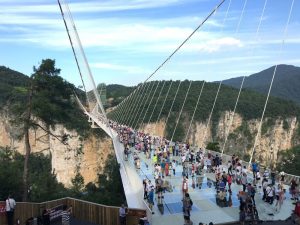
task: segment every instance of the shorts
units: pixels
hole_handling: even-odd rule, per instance
[[[184,215],[184,219],[186,220],[190,220],[190,216],[186,215]]]

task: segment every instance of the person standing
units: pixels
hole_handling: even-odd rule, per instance
[[[228,174],[227,177],[228,188],[228,192],[231,193],[231,190],[232,178],[231,174]]]
[[[11,196],[12,195],[9,195],[6,201],[6,211],[7,221],[8,225],[12,225],[15,223],[13,222],[14,216],[14,210],[16,206],[16,202],[15,201]]]
[[[169,164],[167,161],[165,164],[165,176],[168,177],[169,175]]]
[[[175,174],[176,170],[176,163],[174,159],[172,162],[172,168],[174,177],[176,173]]]
[[[254,181],[256,179],[256,175],[258,170],[257,171],[258,166],[255,160],[255,158],[252,163],[252,167],[253,177]]]
[[[243,192],[247,191],[246,190],[246,187],[248,186],[246,186],[248,182],[247,181],[247,174],[245,173],[243,173],[241,180],[241,182],[243,186]]]
[[[46,209],[44,209],[42,215],[42,224],[45,225],[50,225],[50,217],[49,213],[50,211]]]
[[[124,204],[122,204],[120,209],[119,210],[120,225],[126,225],[126,209]]]

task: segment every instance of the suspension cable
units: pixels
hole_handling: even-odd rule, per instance
[[[225,149],[228,138],[230,131],[230,129],[233,123],[233,121],[235,114],[237,106],[240,96],[243,86],[246,75],[244,75],[240,86],[237,98],[235,104],[234,109],[232,115],[230,115],[230,121],[229,126],[226,131],[226,128],[225,131],[225,138],[221,152],[221,156],[222,158]],[[258,26],[256,31],[255,40],[258,41],[258,36],[262,21],[265,11],[267,3],[268,0],[265,0],[265,1],[262,12],[260,18]],[[254,45],[253,45],[251,50],[251,54],[250,55],[252,56],[254,52]]]
[[[175,50],[163,61],[163,63],[158,66],[153,73],[151,73],[148,77],[143,83],[145,83],[153,76],[169,61],[181,48],[199,29],[203,26],[206,22],[222,5],[226,0],[221,0],[219,4],[216,5],[214,9],[210,12],[208,16],[207,15],[204,19],[192,32]],[[137,88],[139,88],[138,86]]]
[[[193,114],[190,122],[189,125],[186,135],[184,140],[186,141],[184,142],[187,142],[189,133],[193,122],[196,111],[198,107],[198,105],[200,101],[203,90],[206,82],[204,81],[203,80],[202,85],[197,99],[196,106],[194,108]],[[232,0],[230,0],[226,11],[225,16],[223,20],[222,25],[220,31],[221,32],[222,32],[226,21],[228,17],[229,10],[231,6]]]
[[[143,83],[145,84],[140,87],[144,86],[144,88],[139,88],[141,89],[136,92],[136,97],[133,101],[134,104],[131,106],[130,111],[126,114],[128,115],[128,119],[126,123],[128,126],[132,126],[132,122],[134,119],[140,104],[145,92],[147,92],[149,85],[149,83]]]
[[[149,82],[145,84],[148,84],[143,95],[141,95],[137,103],[136,110],[134,110],[132,116],[133,114],[131,121],[130,120],[131,127],[134,127],[137,117],[141,107],[143,105],[146,95],[147,97],[147,92],[150,86],[151,86],[151,82]]]
[[[185,105],[186,100],[190,90],[192,82],[192,80],[191,80],[188,87],[183,103],[179,114],[176,122],[175,127],[173,130],[172,136],[170,142],[174,141],[173,140],[174,135],[178,125],[183,109]]]
[[[125,116],[124,124],[128,124],[129,126],[129,123],[132,118],[132,114],[136,112],[134,111],[136,108],[138,103],[139,103],[138,101],[141,97],[143,93],[144,90],[141,88],[144,87],[148,84],[146,83],[143,84],[138,87],[140,88],[136,88],[130,95],[131,97],[131,101],[128,101],[128,110],[123,114],[127,116],[126,118]],[[128,98],[124,100],[130,100],[130,98]]]
[[[166,80],[164,80],[161,90],[160,90],[158,98],[157,97],[156,102],[154,106],[148,121],[148,125],[150,123],[151,119],[156,108],[158,102],[160,98],[164,87],[166,82]]]
[[[93,92],[101,111],[103,115],[107,126],[111,134],[112,137],[113,135],[111,129],[109,125],[109,122],[107,118],[106,113],[103,106],[98,92],[97,91],[95,82],[93,78],[91,70],[87,59],[80,39],[74,22],[72,15],[69,8],[68,3],[64,0],[63,1],[65,6],[67,10],[71,24],[72,24],[76,39],[82,56],[84,60],[85,65],[87,69],[88,73],[87,73],[89,77],[92,84],[93,90]],[[57,1],[60,2],[60,0]]]
[[[215,98],[211,111],[209,117],[209,119],[208,119],[206,127],[203,141],[205,142],[206,140],[205,141],[207,134],[210,122],[211,119],[214,111],[215,106],[219,93],[223,80],[221,81],[220,81],[219,85]],[[240,25],[243,18],[244,12],[246,7],[247,1],[248,0],[245,0],[243,6],[242,11],[240,15],[238,23],[236,29],[235,33],[236,35],[239,31]],[[228,9],[229,11],[229,6]]]
[[[86,90],[85,83],[84,83],[82,74],[77,55],[74,47],[73,42],[71,38],[70,34],[63,11],[60,3],[59,0],[58,1],[58,3],[60,10],[64,23],[65,28],[67,32],[68,38],[72,49],[73,55],[75,59],[76,65],[82,82],[82,84],[88,101],[87,91]]]
[[[241,14],[239,19],[238,24],[236,28],[235,33],[236,35],[239,31],[241,22],[243,18],[244,12],[248,1],[246,0],[244,2],[244,3]]]
[[[253,148],[251,154],[248,167],[249,166],[250,167],[255,149],[257,144],[258,138],[261,132],[261,128],[264,117],[265,112],[269,98],[273,83],[277,70],[277,68],[279,64],[282,59],[281,59],[283,51],[283,47],[285,43],[286,35],[287,37],[287,32],[290,21],[291,16],[294,5],[294,1],[296,0],[292,0],[291,6],[289,12],[287,21],[285,27],[282,42],[280,48],[279,54],[279,58],[278,62],[275,67],[269,88],[263,111],[259,125],[258,132],[257,132]]]
[[[164,100],[163,104],[162,105],[161,109],[157,118],[156,121],[155,125],[153,130],[155,131],[156,127],[162,112],[167,99],[169,93],[173,83],[173,80],[172,82],[171,80],[170,85],[167,92],[165,97]]]
[[[185,139],[185,142],[187,142],[189,132],[191,128],[192,123],[194,119],[195,114],[198,107],[198,106],[202,93],[205,83],[205,81],[203,81],[202,84],[200,92],[197,99],[196,106],[194,108],[193,114],[188,128]]]
[[[209,119],[208,119],[205,131],[204,138],[203,140],[205,141],[207,134],[208,129],[210,122],[210,121],[212,117],[212,116],[216,103],[220,90],[222,83],[222,81],[220,81],[219,84],[215,98],[213,104],[211,111],[209,115]]]
[[[181,85],[182,81],[180,81],[176,91],[175,95],[173,99],[172,104],[169,111],[166,121],[164,127],[164,131],[166,129],[167,123],[171,113],[172,109],[178,93],[179,89]]]
[[[128,113],[130,112],[128,111],[132,109],[130,108],[133,102],[134,102],[134,97],[136,96],[132,96],[132,98],[127,98],[124,102],[122,110],[121,108],[119,112],[121,119],[122,117],[122,123],[126,124],[126,119],[127,119],[126,115],[130,115]]]
[[[153,93],[151,98],[150,103],[149,103],[143,118],[141,122],[142,126],[141,124],[141,128],[143,125],[143,123],[145,119],[151,104],[152,104],[153,99],[156,93],[160,83],[162,82],[160,81],[158,81],[158,83],[154,91],[154,93]],[[149,94],[151,94],[150,92]]]
[[[136,126],[135,124],[134,129],[139,128],[138,126],[142,115],[143,115],[144,109],[147,104],[147,103],[149,99],[154,86],[155,86],[155,81],[153,81],[149,83],[152,83],[149,93],[150,94],[146,93],[147,96],[144,102],[142,102],[142,106],[143,105],[140,113],[139,114],[138,118],[136,122]]]
[[[121,103],[124,103],[120,105],[120,108],[117,112],[117,120],[119,123],[123,123],[123,117],[124,113],[123,113],[126,107],[127,100]]]

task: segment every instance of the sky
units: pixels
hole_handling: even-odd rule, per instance
[[[117,84],[132,86],[144,81],[193,31],[215,7],[222,0],[68,0],[68,4],[92,74],[96,83]],[[192,37],[150,80],[158,80],[166,79],[179,80],[199,80],[214,81],[252,74],[277,64],[287,64],[300,66],[300,0],[295,0],[289,23],[284,33],[293,0],[226,0],[220,8]],[[64,24],[57,1],[43,0],[0,0],[1,9],[0,14],[0,64],[28,75],[32,74],[33,66],[38,66],[42,59],[50,58],[56,60],[56,66],[61,69],[61,76],[77,86],[81,85],[81,81]],[[72,39],[86,86],[92,85],[71,23],[66,8],[66,4],[62,4]]]

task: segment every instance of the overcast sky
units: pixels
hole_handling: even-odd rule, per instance
[[[97,83],[102,82],[109,84],[115,83],[127,85],[134,85],[146,79],[202,21],[221,0],[69,0],[68,2],[92,72]],[[246,75],[263,70],[277,63],[300,65],[300,0],[295,1],[284,45],[280,56],[281,46],[292,0],[268,0],[258,34],[256,34],[265,2],[265,0],[232,0],[229,8],[230,0],[226,0],[222,6],[212,17],[153,78],[154,80],[167,79],[186,79],[211,81]],[[57,67],[62,69],[61,75],[67,80],[77,85],[81,84],[80,78],[57,2],[50,0],[0,0],[1,7],[0,18],[0,64],[28,75],[32,73],[32,65],[38,65],[41,59],[48,58],[56,59]],[[85,72],[84,64],[80,61],[81,66]],[[242,10],[245,5],[244,15]],[[74,38],[75,47],[78,49]]]

